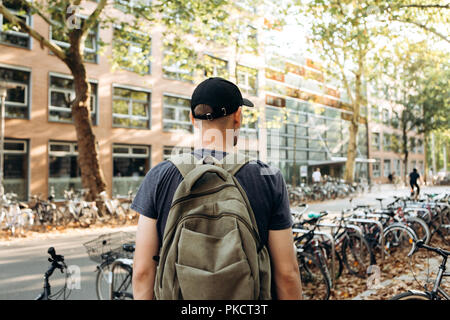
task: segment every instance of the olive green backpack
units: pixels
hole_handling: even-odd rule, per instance
[[[251,159],[239,154],[229,154],[221,161],[209,156],[199,160],[191,154],[184,154],[171,157],[170,161],[174,163],[184,178],[176,190],[165,227],[159,263],[157,269],[154,289],[156,299],[173,300],[183,299],[188,300],[226,300],[231,299],[247,300],[270,299],[270,260],[267,248],[261,244],[255,217],[245,192],[234,176]]]

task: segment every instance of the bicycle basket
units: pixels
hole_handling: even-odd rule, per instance
[[[125,232],[121,231],[112,233],[104,234],[98,237],[83,244],[86,249],[90,259],[97,263],[102,263],[107,257],[111,257],[115,259],[120,258],[133,258],[133,253],[127,252],[123,249],[123,244],[128,243],[135,243],[135,234],[130,232]]]

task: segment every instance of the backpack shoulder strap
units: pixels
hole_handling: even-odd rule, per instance
[[[197,160],[193,154],[189,153],[181,153],[183,154],[174,155],[169,158],[169,161],[173,163],[177,168],[183,177],[183,178],[191,171],[196,168],[198,160]]]
[[[228,153],[222,160],[221,162],[224,169],[234,176],[241,168],[249,162],[253,160],[250,157],[240,153]]]

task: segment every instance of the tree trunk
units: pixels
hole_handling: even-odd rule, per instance
[[[408,174],[408,159],[409,155],[408,146],[408,140],[407,133],[406,124],[403,123],[402,126],[402,136],[403,144],[404,164],[404,173],[405,185],[408,186],[408,178],[407,180]]]
[[[349,130],[349,140],[347,152],[347,157],[344,178],[347,183],[353,183],[355,174],[355,163],[357,148],[357,139],[359,124],[360,111],[360,107],[362,99],[362,91],[361,89],[363,69],[363,64],[362,57],[360,57],[359,62],[359,73],[355,77],[355,100],[353,104],[353,113]]]
[[[423,145],[425,158],[424,156],[424,179],[427,185],[430,185],[429,181],[432,181],[432,177],[429,177],[428,173],[429,169],[429,165],[427,157],[428,135],[425,131],[424,136],[424,140]]]
[[[354,123],[352,120],[349,130],[350,131],[347,154],[346,166],[344,176],[345,181],[348,183],[353,183],[354,179],[354,172],[356,155],[356,151],[357,145],[356,141],[358,130],[358,123]]]
[[[89,189],[87,199],[93,202],[99,193],[106,190],[106,184],[99,160],[99,149],[93,129],[91,118],[90,105],[90,86],[87,77],[86,69],[83,62],[82,51],[80,44],[84,39],[77,37],[77,30],[71,33],[70,38],[71,46],[65,62],[71,71],[74,78],[75,99],[72,103],[72,116],[77,135],[78,149],[78,162],[81,172],[81,176],[83,188]]]

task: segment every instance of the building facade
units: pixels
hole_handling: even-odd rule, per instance
[[[352,115],[345,94],[334,85],[326,82],[323,70],[319,63],[308,57],[302,57],[292,60],[277,56],[271,56],[266,58],[265,79],[265,97],[267,132],[267,158],[268,162],[280,168],[289,183],[310,182],[312,173],[315,168],[320,168],[323,175],[327,175],[334,178],[341,178],[344,172],[349,135],[349,120]],[[361,119],[357,141],[357,154],[355,176],[357,180],[368,178],[368,157],[366,108],[362,106]]]
[[[369,135],[370,144],[369,155],[376,161],[371,164],[370,171],[373,183],[385,183],[390,182],[388,178],[391,173],[396,181],[408,181],[405,175],[405,167],[403,147],[403,134],[401,128],[401,120],[402,106],[392,102],[393,98],[391,93],[391,99],[387,99],[389,89],[384,90],[379,90],[370,96]],[[406,169],[408,175],[415,167],[423,178],[425,167],[425,161],[424,138],[413,129],[407,132],[408,163]]]
[[[125,39],[120,38],[122,30],[114,29],[98,29],[87,37],[84,55],[91,89],[91,110],[94,132],[99,143],[99,157],[110,195],[126,195],[129,190],[136,191],[148,170],[174,153],[190,150],[194,145],[193,127],[189,118],[191,94],[199,81],[211,76],[222,76],[236,82],[245,96],[259,106],[263,100],[259,74],[263,64],[257,57],[241,55],[238,62],[232,51],[212,48],[202,53],[202,58],[209,61],[209,67],[204,70],[198,70],[181,67],[182,62],[163,58],[171,52],[164,46],[161,29],[155,28],[149,36],[136,33]],[[77,163],[77,138],[71,115],[70,102],[74,99],[73,79],[67,67],[54,55],[26,34],[6,28],[0,28],[0,46],[0,80],[13,84],[15,88],[8,90],[6,101],[5,154],[4,179],[5,191],[17,193],[20,199],[27,200],[30,195],[39,194],[45,196],[54,188],[57,199],[62,199],[64,189],[81,189],[80,170]],[[38,16],[23,15],[16,1],[3,1],[9,8],[41,34],[49,35],[50,40],[63,47],[69,45]],[[249,123],[242,129],[239,149],[256,157],[260,156],[259,133],[255,124]],[[128,61],[133,53],[142,59],[141,63],[148,65],[148,73],[143,75],[136,73]],[[125,47],[127,51],[114,71],[111,56]],[[111,45],[103,47],[102,54],[98,53],[99,39]],[[146,55],[143,60],[140,54],[147,51],[149,45],[151,56]],[[4,27],[9,22],[4,19],[0,20]],[[87,2],[87,6],[96,4]]]

